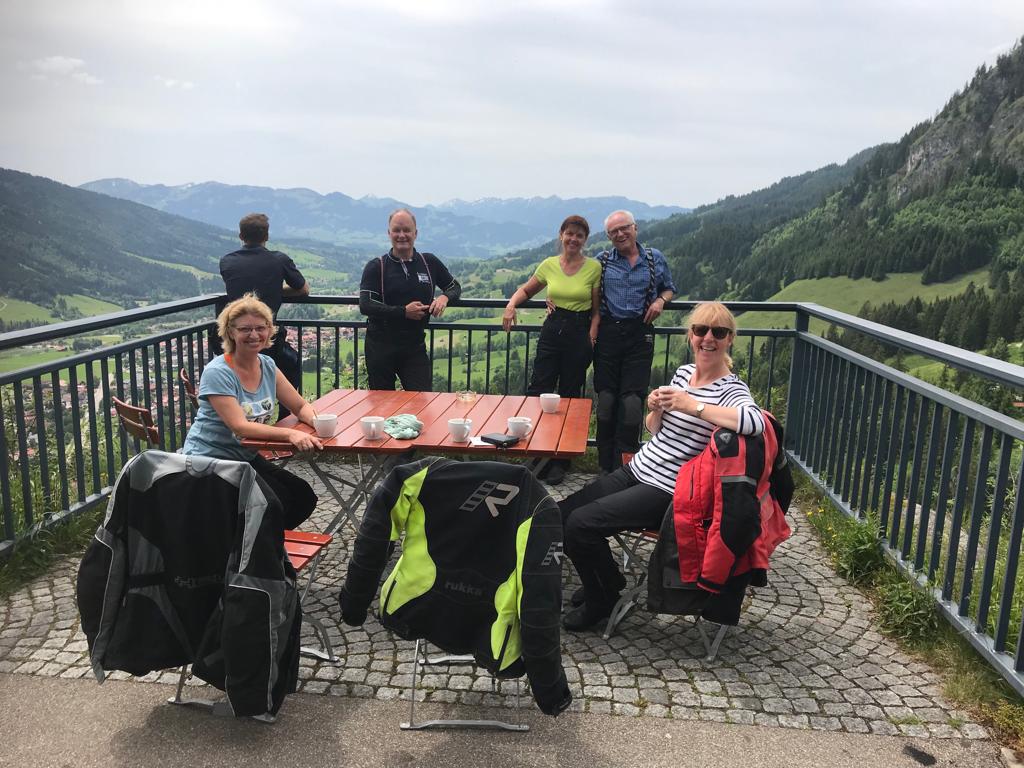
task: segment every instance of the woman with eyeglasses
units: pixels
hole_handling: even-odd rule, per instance
[[[284,510],[283,529],[295,529],[311,515],[318,499],[306,481],[264,459],[257,452],[241,446],[241,437],[287,442],[297,451],[319,450],[322,446],[316,435],[273,425],[278,400],[303,423],[312,426],[315,412],[278,369],[273,360],[262,352],[270,347],[276,330],[270,308],[251,292],[227,305],[217,318],[218,332],[226,353],[213,358],[204,368],[198,390],[199,408],[181,451],[185,454],[249,462],[276,494]]]
[[[653,438],[643,445],[628,464],[586,486],[560,503],[564,528],[564,548],[579,573],[583,587],[571,600],[577,607],[566,615],[563,622],[567,630],[581,631],[606,621],[625,583],[609,547],[607,537],[624,530],[658,528],[673,496],[676,477],[682,465],[702,452],[716,427],[723,427],[744,435],[758,435],[764,431],[764,419],[746,384],[731,370],[730,350],[736,335],[736,322],[731,312],[720,302],[699,303],[690,317],[688,336],[694,362],[678,367],[669,385],[655,389],[647,397],[648,412],[646,425]]]

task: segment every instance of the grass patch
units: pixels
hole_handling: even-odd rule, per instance
[[[6,597],[47,572],[58,559],[83,553],[105,514],[106,505],[99,506],[51,528],[41,529],[19,541],[10,557],[0,563],[0,598]]]
[[[0,295],[0,319],[9,323],[30,321],[42,325],[57,321],[50,310],[33,303]]]
[[[855,521],[834,507],[804,476],[798,475],[796,505],[804,510],[839,573],[859,587],[875,609],[881,630],[897,640],[904,650],[925,662],[942,675],[944,695],[958,707],[969,712],[975,720],[989,728],[1001,743],[1017,750],[1024,750],[1024,702],[1009,685],[939,614],[931,595],[910,581],[883,557],[875,521]]]
[[[890,301],[905,302],[916,296],[925,301],[957,295],[963,292],[971,282],[987,291],[989,268],[985,267],[947,282],[924,285],[920,282],[921,273],[894,273],[878,283],[867,278],[856,280],[846,277],[795,280],[766,301],[816,303],[832,309],[855,315],[867,300],[876,306]],[[739,328],[792,328],[793,314],[763,311],[743,313],[738,319]],[[812,318],[809,330],[816,334],[823,334],[829,324]]]

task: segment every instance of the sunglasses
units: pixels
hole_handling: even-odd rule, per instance
[[[717,340],[723,340],[732,332],[730,328],[725,327],[702,325],[692,325],[690,329],[691,333],[696,337],[703,338],[710,330],[713,336]]]

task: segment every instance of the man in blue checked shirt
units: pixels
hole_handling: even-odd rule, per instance
[[[654,350],[653,324],[676,291],[665,258],[657,249],[643,247],[637,240],[637,227],[634,216],[627,210],[612,212],[605,220],[605,229],[613,248],[597,256],[602,268],[600,324],[594,352],[594,387],[597,394],[597,443],[599,464],[603,473],[610,473],[620,466],[622,452],[634,453],[638,450],[643,414],[643,402],[648,389]]]

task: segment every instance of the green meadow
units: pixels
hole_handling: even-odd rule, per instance
[[[988,268],[983,268],[948,282],[923,285],[920,281],[921,273],[890,274],[884,281],[876,282],[866,278],[857,280],[842,277],[795,281],[768,299],[769,301],[814,303],[856,316],[866,301],[876,305],[892,301],[904,302],[914,297],[929,301],[962,293],[972,281],[977,286],[987,286]],[[790,328],[793,324],[793,313],[767,312],[746,312],[737,319],[741,328]],[[829,325],[823,321],[811,319],[810,332],[823,335]]]

